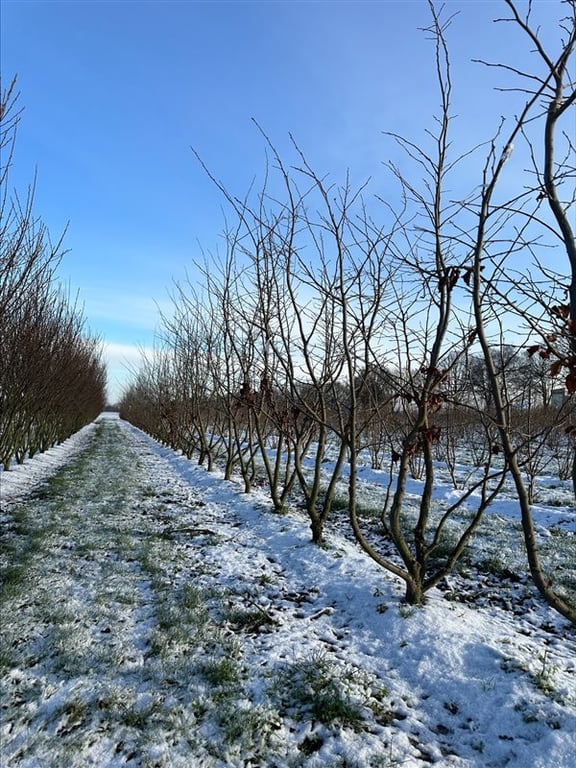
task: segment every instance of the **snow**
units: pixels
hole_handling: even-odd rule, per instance
[[[0,544],[0,569],[4,589],[2,602],[0,763],[2,768],[44,766],[246,766],[453,767],[570,768],[576,763],[576,638],[573,627],[547,607],[525,579],[510,580],[488,574],[478,581],[455,574],[418,609],[404,605],[402,585],[365,556],[341,525],[328,523],[326,547],[311,545],[307,519],[296,510],[283,515],[271,514],[265,493],[242,494],[239,487],[164,447],[130,425],[107,414],[58,447],[0,476],[3,534]],[[576,518],[572,507],[543,505],[535,511],[542,532],[555,525],[574,533]],[[492,506],[490,524],[495,534],[510,527],[515,505],[506,497]],[[366,470],[362,476],[365,494],[377,490],[381,474]]]

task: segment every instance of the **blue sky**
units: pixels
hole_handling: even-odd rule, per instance
[[[172,282],[194,272],[194,260],[217,247],[224,225],[222,197],[200,167],[190,148],[195,148],[213,173],[241,197],[254,178],[263,178],[266,146],[250,118],[256,118],[281,152],[290,152],[288,133],[292,132],[317,172],[341,182],[348,167],[357,182],[372,176],[371,191],[382,192],[385,176],[383,165],[393,151],[382,131],[395,131],[419,141],[437,107],[432,44],[419,29],[431,22],[426,0],[220,2],[88,0],[1,0],[1,67],[4,86],[17,73],[22,113],[11,184],[22,191],[38,170],[36,211],[56,238],[68,223],[61,277],[80,298],[90,329],[106,342],[111,400],[116,398],[128,374],[123,361],[134,361],[137,348],[151,346],[158,323],[157,305],[167,307]],[[462,136],[469,145],[490,138],[501,115],[512,115],[519,98],[492,90],[504,77],[471,62],[473,58],[512,62],[520,68],[530,54],[523,38],[508,25],[491,22],[507,12],[501,0],[456,0],[446,3],[448,13],[459,11],[448,34],[454,77],[454,106]],[[558,0],[536,0],[535,18],[557,18]]]

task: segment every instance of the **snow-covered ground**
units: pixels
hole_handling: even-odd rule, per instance
[[[106,416],[61,446],[0,476],[2,506],[0,549],[2,588],[0,640],[1,694],[0,765],[4,768],[111,766],[173,767],[274,766],[420,767],[429,765],[528,768],[572,768],[576,763],[576,633],[568,623],[545,606],[526,579],[486,574],[482,582],[458,576],[431,593],[426,608],[413,610],[402,603],[403,587],[366,557],[339,526],[327,526],[327,547],[312,546],[306,519],[296,512],[280,516],[268,512],[265,495],[243,495],[235,485],[164,448],[125,422]],[[540,526],[559,525],[569,534],[574,531],[574,508],[558,505],[541,511]],[[496,534],[514,512],[506,498],[491,513]],[[377,475],[371,472],[365,484],[377,485]]]

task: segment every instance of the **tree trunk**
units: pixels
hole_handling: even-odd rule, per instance
[[[425,594],[421,580],[413,577],[406,581],[405,600],[409,605],[422,606],[424,605],[424,594]]]
[[[552,580],[546,577],[541,565],[535,531],[528,494],[516,457],[510,444],[506,444],[504,449],[508,454],[510,470],[515,484],[519,500],[521,512],[521,520],[530,572],[535,585],[548,604],[555,610],[569,620],[572,624],[576,625],[576,607],[568,604],[554,591]]]
[[[312,532],[312,543],[319,545],[323,543],[323,521],[318,516],[314,516],[310,525]]]

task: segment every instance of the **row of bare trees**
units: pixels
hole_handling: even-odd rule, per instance
[[[14,82],[0,94],[0,152],[2,156],[0,176],[0,464],[8,470],[13,460],[21,461],[62,441],[98,415],[105,405],[106,376],[98,340],[85,333],[85,322],[81,312],[58,284],[56,271],[62,255],[61,241],[52,244],[46,227],[33,211],[34,187],[29,188],[24,199],[10,190],[9,179],[20,112],[17,108],[17,95]]]
[[[275,510],[282,510],[297,490],[310,519],[313,541],[320,542],[339,484],[345,477],[351,527],[358,542],[376,562],[405,581],[407,601],[417,604],[454,567],[489,506],[509,480],[515,487],[531,573],[542,595],[561,613],[576,623],[576,608],[554,589],[541,564],[531,510],[531,492],[546,447],[573,452],[570,398],[574,333],[566,297],[567,279],[540,254],[557,254],[565,244],[569,198],[556,205],[574,177],[572,137],[560,128],[574,103],[574,85],[568,74],[576,38],[576,4],[570,0],[559,23],[558,52],[546,53],[528,12],[523,18],[511,0],[504,0],[512,25],[536,50],[535,72],[526,73],[499,64],[516,75],[526,103],[518,115],[499,122],[487,143],[470,149],[461,147],[452,116],[452,83],[446,35],[449,23],[429,4],[441,109],[424,146],[393,133],[388,136],[405,153],[405,165],[387,165],[396,189],[385,198],[369,196],[367,189],[332,185],[317,173],[294,141],[294,161],[288,166],[263,133],[272,161],[260,194],[238,199],[215,179],[235,216],[225,234],[226,254],[198,264],[195,279],[175,288],[173,316],[165,317],[162,343],[156,355],[147,360],[123,400],[120,414],[160,439],[209,466],[221,460],[228,476],[239,471],[248,492],[256,482],[267,484]],[[381,517],[393,557],[360,511],[358,476],[368,451],[375,465],[389,468],[389,485]],[[451,502],[435,500],[434,489],[439,457],[455,468],[459,434],[465,434],[467,449],[478,453],[475,469]],[[513,145],[528,169],[514,168],[520,187],[507,177]],[[407,481],[417,472],[424,483],[417,503],[407,494]],[[470,167],[475,159],[477,175],[469,189]],[[561,403],[553,400],[552,390],[559,390]]]

